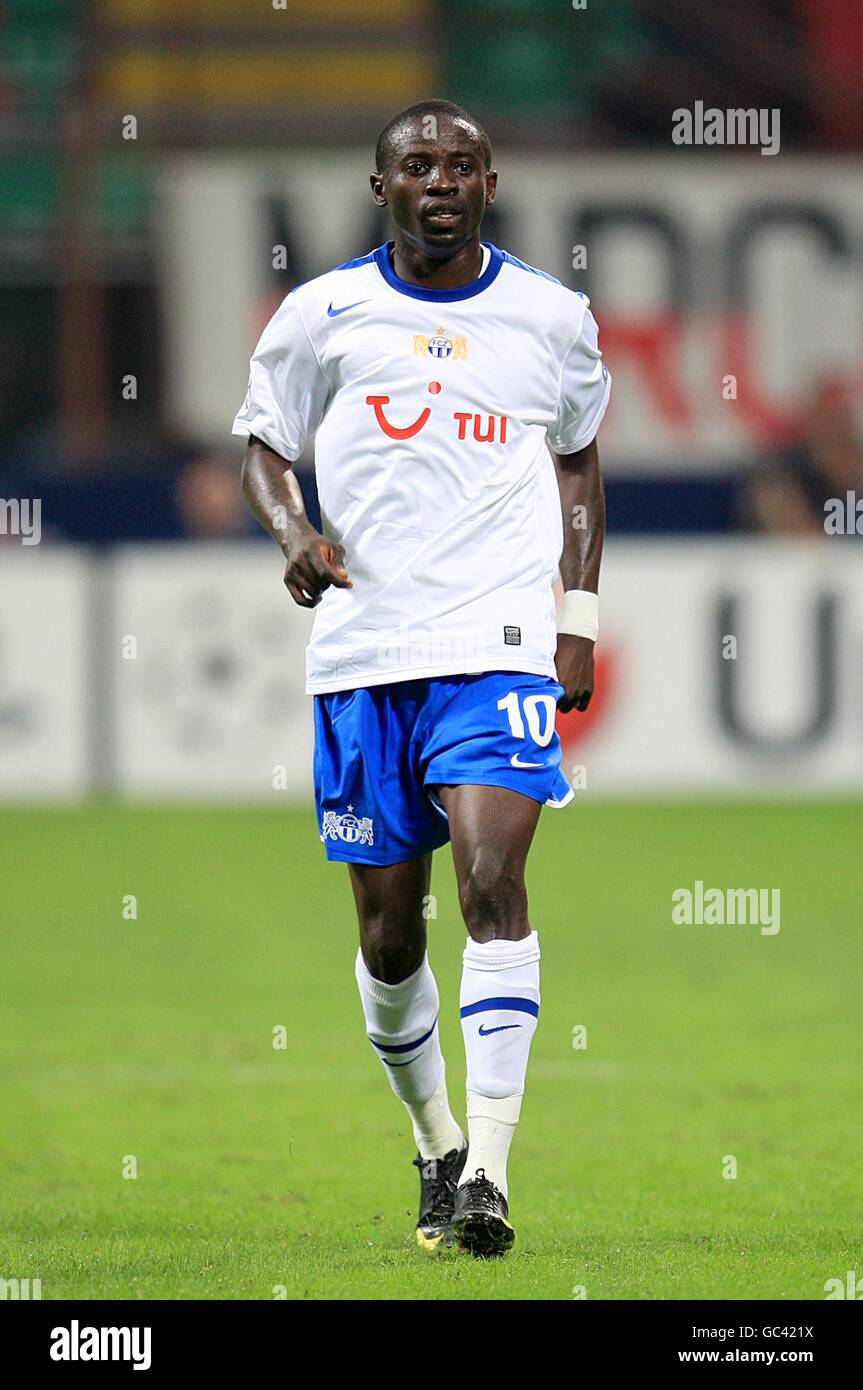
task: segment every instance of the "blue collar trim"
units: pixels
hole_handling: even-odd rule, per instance
[[[394,289],[407,296],[423,301],[441,303],[455,302],[471,298],[487,289],[497,277],[504,263],[504,254],[491,243],[480,243],[490,251],[489,262],[484,272],[475,280],[465,285],[450,289],[425,288],[405,281],[396,275],[390,256],[390,249],[395,243],[388,242],[375,249],[372,256],[385,281]]]

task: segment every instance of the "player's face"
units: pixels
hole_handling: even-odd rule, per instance
[[[427,137],[423,120],[419,118],[397,133],[386,173],[372,177],[372,188],[376,201],[389,207],[394,224],[403,237],[428,256],[446,258],[456,253],[477,234],[487,204],[493,201],[497,175],[486,169],[480,141],[469,125],[437,118],[435,137]]]

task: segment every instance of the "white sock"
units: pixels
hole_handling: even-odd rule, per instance
[[[469,1155],[461,1181],[470,1180],[480,1169],[507,1197],[507,1159],[521,1109],[522,1095],[513,1095],[497,1100],[468,1090],[468,1103]]]
[[[425,1158],[440,1157],[465,1143],[464,1135],[451,1113],[446,1090],[444,1061],[440,1046],[437,1023],[439,1004],[438,990],[426,954],[419,969],[405,980],[393,985],[375,979],[368,971],[360,951],[357,956],[355,970],[368,1036],[384,1065],[392,1089],[407,1107],[420,1155]]]
[[[460,1006],[467,1061],[468,1123],[469,1155],[461,1180],[462,1185],[480,1170],[507,1196],[506,1164],[509,1150],[519,1116],[531,1041],[536,1028],[539,1005],[539,945],[536,931],[519,941],[494,940],[481,944],[469,939],[464,952]]]
[[[452,1115],[448,1098],[445,1076],[445,1068],[442,1063],[440,1080],[432,1096],[425,1102],[405,1103],[411,1120],[414,1138],[420,1155],[424,1158],[441,1158],[454,1149],[460,1150],[466,1143],[464,1133]]]

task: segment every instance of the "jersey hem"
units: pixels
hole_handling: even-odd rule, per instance
[[[462,675],[485,674],[500,671],[547,676],[556,681],[557,675],[553,661],[508,660],[504,657],[498,659],[487,659],[474,664],[461,663],[433,666],[428,665],[389,671],[362,674],[349,678],[333,678],[329,680],[312,680],[306,679],[306,694],[316,695],[397,683],[412,680]]]

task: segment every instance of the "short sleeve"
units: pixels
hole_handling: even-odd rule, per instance
[[[586,447],[595,437],[608,405],[611,389],[611,377],[598,345],[598,326],[588,306],[580,334],[569,348],[562,364],[557,416],[548,432],[548,441],[554,451],[560,454],[572,454]]]
[[[236,435],[255,435],[288,460],[297,460],[322,418],[328,397],[328,385],[293,297],[289,294],[263,332],[251,359],[249,384],[245,400],[233,423],[232,433]]]

